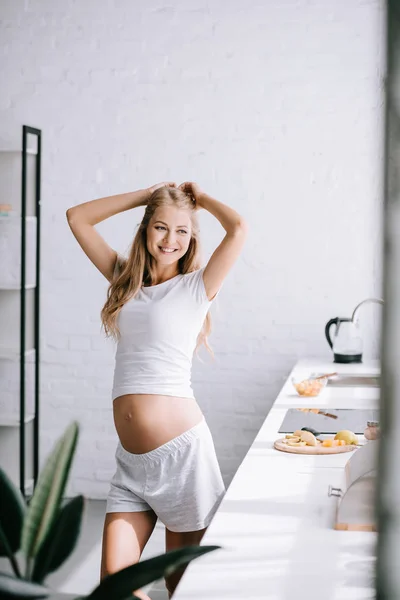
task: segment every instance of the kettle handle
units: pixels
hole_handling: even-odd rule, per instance
[[[329,345],[333,350],[333,344],[330,335],[330,329],[333,324],[336,324],[336,326],[339,322],[339,318],[337,317],[335,318],[333,318],[329,321],[328,322],[325,327],[325,335]]]

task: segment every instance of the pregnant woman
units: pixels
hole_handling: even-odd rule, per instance
[[[105,332],[117,341],[112,397],[114,421],[119,440],[116,452],[116,471],[110,483],[103,533],[101,579],[139,560],[158,518],[165,524],[167,551],[188,545],[199,544],[225,492],[212,437],[204,416],[194,396],[191,384],[192,356],[202,343],[211,352],[207,339],[211,326],[210,308],[226,276],[241,252],[247,233],[246,222],[236,211],[205,193],[192,181],[177,186],[175,182],[163,182],[146,189],[90,201],[68,209],[67,216],[71,230],[84,252],[110,283],[101,316]],[[140,206],[146,206],[145,212],[126,259],[111,248],[95,229],[96,224],[116,214]],[[206,209],[220,222],[226,233],[205,267],[201,267],[199,231],[196,212],[200,209]],[[165,578],[170,598],[185,568]],[[142,590],[135,590],[137,597],[148,599]]]

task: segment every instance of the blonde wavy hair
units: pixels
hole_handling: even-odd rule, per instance
[[[163,186],[154,191],[148,201],[143,219],[133,240],[128,258],[119,267],[119,272],[112,280],[108,288],[106,301],[101,311],[101,320],[106,336],[116,340],[120,339],[120,331],[117,324],[118,314],[125,303],[136,296],[142,285],[153,285],[155,271],[155,261],[147,248],[147,228],[150,220],[158,207],[165,206],[171,206],[189,211],[192,227],[192,234],[187,251],[178,261],[179,273],[184,274],[192,272],[201,268],[199,231],[199,227],[192,197],[178,188]],[[211,318],[210,311],[208,311],[201,330],[198,336],[195,350],[197,355],[202,343],[210,353],[214,357],[213,351],[208,343],[208,337],[211,331]]]

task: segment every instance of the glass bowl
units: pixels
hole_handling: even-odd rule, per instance
[[[309,377],[292,377],[291,380],[294,387],[298,394],[299,395],[305,397],[317,397],[326,386],[329,378],[325,378],[316,380],[317,374],[312,373]]]

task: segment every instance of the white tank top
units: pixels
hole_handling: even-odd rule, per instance
[[[135,297],[127,301],[118,314],[117,322],[121,335],[117,345],[112,393],[112,400],[124,394],[155,394],[190,398],[194,398],[191,382],[192,359],[198,336],[209,308],[218,294],[210,302],[207,297],[203,279],[203,268],[187,274],[180,274],[165,282],[148,287],[142,287]]]

